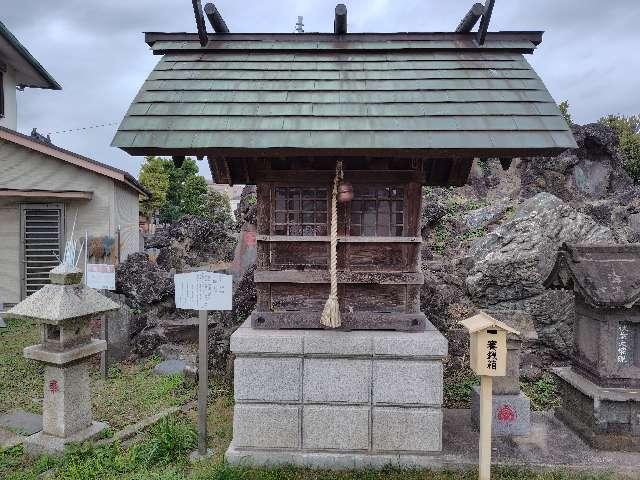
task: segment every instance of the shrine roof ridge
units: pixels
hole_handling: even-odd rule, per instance
[[[497,50],[531,54],[542,41],[544,31],[501,31],[488,33],[484,45],[478,44],[475,33],[437,32],[349,33],[337,36],[331,33],[208,33],[208,44],[204,47],[200,45],[198,34],[185,32],[145,32],[145,41],[152,49],[155,54],[179,51],[251,51],[267,49],[272,52],[277,51],[392,51],[440,50],[473,51]]]

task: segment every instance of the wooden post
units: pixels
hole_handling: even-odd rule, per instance
[[[207,3],[204,8],[205,13],[212,27],[216,33],[231,33],[226,23],[214,4],[212,3]]]
[[[201,457],[206,456],[207,452],[206,439],[207,441],[207,417],[208,395],[208,311],[204,310],[199,310],[199,352],[198,375],[199,388],[198,389],[198,452]]]
[[[195,17],[199,40],[202,47],[206,46],[208,43],[208,37],[201,4],[201,0],[192,0],[192,3]]]
[[[347,33],[347,9],[346,5],[342,4],[338,4],[335,8],[334,33],[334,34],[338,35],[342,35]]]
[[[456,33],[466,33],[471,32],[478,20],[483,15],[484,11],[484,6],[480,3],[475,3],[469,11],[461,21],[456,29]]]
[[[492,415],[492,377],[484,375],[480,377],[481,381],[480,388],[480,426],[479,449],[479,480],[490,480],[491,457]]]

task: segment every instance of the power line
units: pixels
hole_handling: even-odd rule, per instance
[[[120,123],[118,122],[109,122],[111,123],[107,123],[82,127],[77,128],[58,131],[48,133],[51,134],[49,135],[58,134],[69,133],[86,130],[104,127],[109,126],[117,125]]]

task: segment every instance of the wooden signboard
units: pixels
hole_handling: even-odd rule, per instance
[[[505,339],[508,332],[519,336],[519,332],[481,311],[479,314],[460,322],[470,332],[470,362],[472,370],[481,378],[480,391],[480,428],[479,451],[479,480],[490,480],[491,448],[491,432],[492,378],[506,375],[507,344]]]

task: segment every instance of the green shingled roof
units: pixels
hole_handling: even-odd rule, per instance
[[[355,151],[415,151],[421,155],[490,156],[526,156],[555,153],[577,146],[550,93],[522,54],[532,53],[542,37],[539,32],[490,33],[484,46],[478,46],[471,34],[357,34],[340,36],[316,34],[286,35],[248,34],[212,35],[207,47],[200,47],[196,36],[189,34],[147,34],[147,40],[155,53],[164,55],[135,98],[112,143],[133,154],[221,154],[228,157],[271,149],[309,151],[345,149]]]

